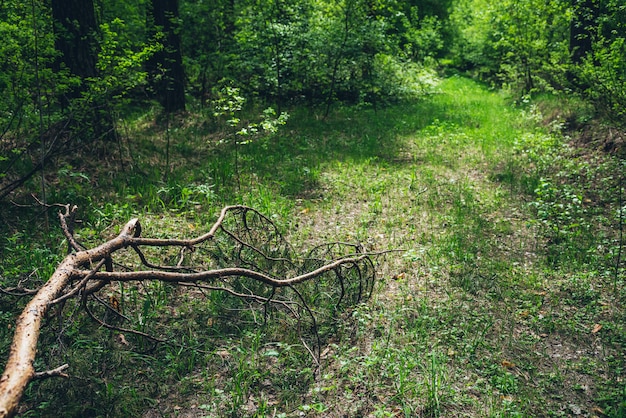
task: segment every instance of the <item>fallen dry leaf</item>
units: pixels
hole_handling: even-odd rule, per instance
[[[320,355],[321,358],[326,358],[328,354],[330,351],[330,347],[326,347],[322,352]]]
[[[594,334],[601,330],[603,326],[600,324],[595,324],[591,332]]]
[[[230,357],[230,352],[227,350],[220,350],[215,352],[215,353],[223,359],[227,359],[226,358]]]
[[[502,366],[509,369],[516,367],[515,363],[511,362],[507,360],[502,360],[501,363]]]
[[[128,346],[129,344],[125,338],[126,337],[122,334],[118,334],[117,337],[117,342],[125,346]]]
[[[603,409],[597,406],[594,406],[591,411],[597,414],[602,416],[606,414],[605,413]]]

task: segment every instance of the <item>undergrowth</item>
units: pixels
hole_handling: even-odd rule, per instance
[[[340,314],[327,332],[319,371],[284,324],[269,322],[262,326],[224,294],[213,293],[207,298],[199,292],[158,283],[111,287],[111,296],[122,297],[145,330],[167,337],[168,343],[159,344],[97,327],[77,305],[66,307],[61,316],[50,315],[40,343],[39,371],[69,362],[71,378],[31,383],[23,402],[22,416],[275,416],[433,417],[456,416],[520,417],[527,416],[623,416],[626,412],[624,302],[624,161],[606,154],[576,147],[558,111],[543,114],[539,108],[560,109],[542,102],[513,103],[505,96],[458,76],[443,80],[436,93],[417,101],[382,109],[340,108],[326,118],[309,109],[291,109],[289,122],[276,132],[236,145],[230,127],[217,125],[202,108],[165,125],[154,124],[154,113],[124,121],[122,150],[91,167],[78,158],[68,160],[54,176],[60,182],[50,201],[80,204],[81,221],[76,236],[89,247],[110,238],[131,217],[140,216],[146,234],[157,237],[190,237],[203,233],[223,205],[241,203],[253,206],[276,222],[298,249],[332,241],[358,242],[366,251],[392,251],[379,258],[378,282],[372,300]],[[48,228],[41,210],[3,207],[1,286],[37,287],[48,278],[66,249],[51,212]],[[6,353],[15,317],[26,300],[3,294],[0,342]],[[252,123],[259,112],[251,108],[241,123]],[[561,109],[565,119],[575,120],[576,109]]]

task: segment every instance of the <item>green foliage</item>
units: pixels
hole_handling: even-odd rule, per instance
[[[560,129],[563,125],[556,120],[552,125],[553,131],[537,130],[521,137],[515,144],[521,162],[530,168],[525,170],[524,189],[534,197],[530,205],[536,217],[531,223],[539,228],[539,233],[544,241],[549,261],[555,265],[582,266],[600,264],[605,269],[610,268],[612,257],[607,255],[613,252],[606,247],[609,231],[618,223],[613,214],[603,213],[599,207],[616,205],[620,194],[618,189],[623,170],[618,159],[609,159],[605,162],[599,164],[597,157],[582,158],[573,156],[577,151],[565,143]],[[532,118],[542,118],[536,107],[531,105],[525,117]]]
[[[89,95],[100,96],[99,101],[106,101],[121,106],[125,104],[128,94],[139,87],[145,86],[147,74],[143,69],[143,65],[153,54],[162,49],[162,45],[158,43],[152,44],[138,44],[131,38],[126,23],[120,18],[115,18],[109,23],[100,24],[100,33],[101,39],[97,65],[100,77],[88,81],[90,85],[90,91]]]
[[[10,136],[14,141],[1,141],[0,146],[0,159],[13,164],[16,158],[29,146],[33,136],[38,132],[39,116],[39,98],[41,98],[42,112],[47,126],[56,120],[52,113],[56,102],[56,95],[64,93],[68,83],[63,74],[53,73],[50,67],[56,55],[49,12],[42,2],[35,1],[30,3],[16,2],[6,2],[0,11],[0,36],[3,41],[0,45],[0,54],[3,58],[0,64],[0,94],[3,98],[0,102],[0,140]],[[0,173],[6,173],[4,166],[0,165]]]
[[[608,0],[589,2],[571,2],[560,0],[541,1],[533,0],[492,2],[483,0],[459,0],[455,5],[450,19],[456,35],[452,58],[455,65],[491,83],[509,88],[516,94],[521,95],[534,92],[571,89],[583,94],[616,123],[620,125],[624,118],[626,69],[624,64],[626,31],[626,11],[620,1]]]
[[[104,138],[109,139],[114,138],[116,134],[116,124],[120,114],[128,106],[133,93],[145,88],[147,84],[147,73],[144,69],[145,62],[164,48],[159,42],[158,36],[150,42],[144,42],[133,39],[124,20],[115,17],[111,22],[101,24],[99,28],[99,35],[100,39],[96,64],[97,76],[81,79],[82,87],[80,96],[71,101],[68,107],[77,126],[78,136],[89,142],[94,139]],[[89,129],[85,129],[85,125],[92,125]]]
[[[404,48],[408,56],[412,61],[419,62],[423,62],[427,59],[436,57],[444,50],[444,40],[441,26],[441,22],[436,16],[427,16],[421,22],[420,26],[416,27],[407,22],[405,24],[406,30]],[[413,9],[413,14],[417,14],[417,10]],[[416,15],[413,19],[418,20]]]
[[[328,0],[302,2],[269,0],[264,2],[238,3],[218,2],[209,12],[202,3],[190,3],[184,6],[184,14],[194,21],[199,19],[198,14],[203,12],[201,20],[216,29],[209,39],[193,25],[186,26],[183,37],[188,53],[186,58],[192,71],[192,80],[200,94],[207,95],[213,85],[223,78],[228,78],[241,87],[246,96],[258,95],[267,101],[275,101],[279,111],[285,103],[305,101],[310,104],[320,104],[340,100],[350,102],[386,102],[397,98],[398,81],[396,67],[401,67],[409,61],[421,63],[428,57],[438,56],[442,48],[442,27],[434,13],[427,18],[418,14],[418,8],[392,0],[373,2],[358,0]],[[201,39],[210,44],[209,49],[196,47]]]
[[[580,71],[580,77],[584,84],[588,86],[585,90],[585,94],[616,124],[623,125],[626,117],[626,59],[626,32],[622,31],[622,37],[605,38],[597,41],[594,45],[594,50],[581,66]]]
[[[277,116],[275,111],[272,107],[264,109],[260,117],[261,121],[244,123],[239,117],[246,101],[240,94],[239,88],[229,86],[225,86],[220,91],[216,99],[213,103],[214,110],[213,116],[219,120],[226,118],[225,123],[231,131],[224,138],[220,140],[220,144],[232,145],[234,148],[234,173],[237,183],[239,189],[241,184],[240,171],[240,156],[241,152],[240,147],[243,145],[250,145],[254,140],[264,139],[266,140],[277,132],[279,126],[285,125],[289,117],[289,113],[283,112]]]
[[[541,223],[541,230],[549,245],[550,259],[555,263],[577,262],[584,263],[594,240],[592,240],[592,225],[588,223],[588,218],[581,195],[576,193],[569,185],[556,186],[550,179],[541,178],[539,186],[535,190],[536,197],[531,206],[536,210],[537,221]]]
[[[457,65],[474,72],[488,81],[507,86],[516,92],[526,93],[537,90],[544,90],[562,86],[569,58],[569,24],[572,12],[562,0],[541,1],[537,0],[508,0],[497,2],[481,0],[462,0],[457,3],[451,18],[457,34],[454,59],[458,60]]]

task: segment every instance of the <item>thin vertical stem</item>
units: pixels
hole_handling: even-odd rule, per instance
[[[618,189],[618,219],[619,231],[618,252],[616,258],[615,264],[614,283],[614,292],[617,296],[617,286],[619,277],[622,254],[623,247],[624,215],[624,202],[623,198],[624,176],[624,169],[626,166],[625,162],[620,162],[620,171]]]
[[[39,128],[41,168],[41,201],[44,207],[44,216],[45,228],[47,231],[49,227],[49,223],[47,207],[45,175],[45,165],[46,147],[45,138],[43,130],[43,114],[41,96],[41,87],[39,71],[38,40],[38,31],[36,9],[36,5],[35,0],[31,0],[32,10],[33,26],[35,65],[35,73],[37,96],[37,106],[39,117]]]
[[[337,80],[339,67],[347,42],[349,38],[351,28],[350,25],[352,2],[346,2],[344,9],[345,12],[344,17],[344,36],[341,44],[336,55],[332,73],[330,82],[331,80],[330,88],[328,94],[325,113],[324,114],[324,118],[328,117],[333,98],[335,92],[335,88]]]
[[[170,168],[170,112],[166,112],[167,115],[166,120],[166,169],[164,175],[164,181],[167,181],[169,176]]]

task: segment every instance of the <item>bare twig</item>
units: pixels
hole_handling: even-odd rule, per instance
[[[64,364],[54,369],[41,372],[35,372],[33,380],[38,380],[53,377],[58,377],[69,378],[69,376],[65,373],[64,372],[69,366],[68,364]]]
[[[320,276],[324,273],[335,270],[341,266],[357,263],[367,258],[367,255],[362,256],[338,260],[323,266],[313,271],[290,278],[278,279],[262,273],[253,270],[242,268],[226,268],[200,272],[196,273],[183,273],[153,270],[149,271],[115,272],[100,272],[92,273],[91,271],[75,270],[71,272],[73,277],[83,278],[91,274],[94,279],[107,281],[128,282],[157,280],[164,282],[176,283],[181,282],[192,283],[200,281],[210,281],[214,279],[219,279],[227,277],[244,277],[256,280],[270,286],[281,287],[285,287],[290,286],[310,280]]]
[[[267,298],[253,294],[246,294],[240,293],[228,288],[221,286],[211,286],[195,283],[183,283],[181,282],[176,285],[188,287],[193,287],[206,290],[215,291],[221,291],[229,294],[235,297],[243,299],[248,299],[252,300],[261,304],[272,304],[279,305],[287,309],[291,314],[296,315],[296,313],[290,305],[291,304],[295,304],[300,305],[295,302],[291,301],[287,301],[272,299],[272,297]],[[272,292],[272,296],[275,294]]]
[[[167,340],[157,338],[146,333],[139,331],[131,329],[119,327],[109,324],[103,321],[96,317],[86,304],[85,307],[85,311],[88,313],[89,317],[100,325],[108,329],[132,334],[147,338],[153,341],[161,343],[165,342]]]
[[[61,302],[70,298],[76,295],[80,291],[85,289],[88,282],[92,279],[94,275],[105,263],[107,259],[101,259],[98,263],[77,285],[67,293],[62,296],[55,299],[49,302],[50,305],[55,304]]]
[[[0,293],[6,294],[12,296],[16,296],[20,297],[37,294],[36,293],[40,290],[36,289],[29,289],[21,287],[14,287],[10,288],[0,288]]]

